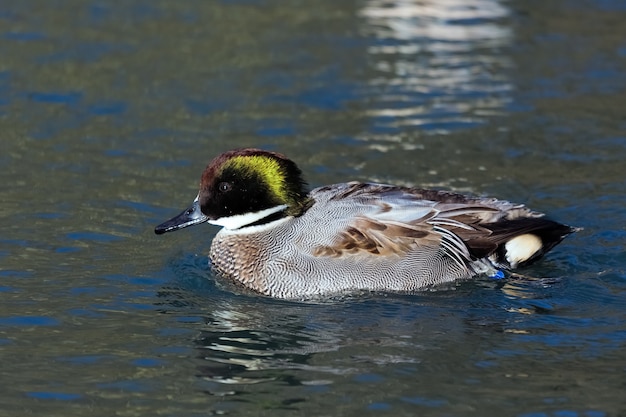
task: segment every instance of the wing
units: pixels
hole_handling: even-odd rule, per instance
[[[509,262],[501,262],[505,254],[497,255],[504,245],[514,237],[532,233],[542,236],[542,230],[563,225],[541,218],[543,214],[532,211],[521,205],[494,199],[482,199],[443,191],[408,188],[377,184],[359,183],[347,183],[336,187],[330,200],[355,207],[354,219],[339,231],[331,244],[317,247],[314,255],[335,257],[348,256],[406,256],[409,252],[421,249],[442,250],[460,266],[465,267],[472,261],[493,255],[500,266],[509,267]],[[553,247],[571,229],[566,226],[555,233]]]
[[[397,255],[401,257],[414,250],[429,248],[434,251],[442,249],[461,264],[465,265],[472,256],[463,242],[450,228],[461,229],[467,232],[476,232],[478,228],[462,223],[454,218],[463,216],[469,221],[475,223],[479,221],[477,211],[486,210],[491,213],[498,210],[487,207],[476,209],[469,208],[467,198],[458,194],[427,190],[421,190],[377,184],[359,183],[349,183],[326,189],[335,192],[329,201],[353,208],[354,218],[338,232],[331,244],[317,247],[314,255],[335,257],[356,255],[383,256]]]

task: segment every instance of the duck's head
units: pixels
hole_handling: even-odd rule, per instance
[[[309,204],[308,193],[300,170],[295,163],[278,153],[257,149],[248,148],[229,151],[220,155],[211,161],[202,174],[199,193],[190,207],[175,217],[155,227],[155,233],[159,234],[206,222],[230,229],[236,229],[273,220],[278,217],[297,216],[303,213]]]

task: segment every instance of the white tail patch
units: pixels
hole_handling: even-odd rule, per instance
[[[510,240],[505,244],[506,254],[506,258],[510,265],[514,268],[520,263],[529,259],[542,248],[542,242],[540,238],[533,234],[523,234]]]

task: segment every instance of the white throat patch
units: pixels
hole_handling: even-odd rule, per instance
[[[281,205],[254,212],[218,218],[214,220],[208,220],[208,223],[220,226],[230,230],[235,230],[251,224],[271,215],[279,212],[287,208],[287,205]]]

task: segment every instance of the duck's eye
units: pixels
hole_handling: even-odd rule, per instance
[[[221,192],[227,192],[231,190],[232,188],[232,184],[228,182],[222,182],[218,184],[218,190]]]

